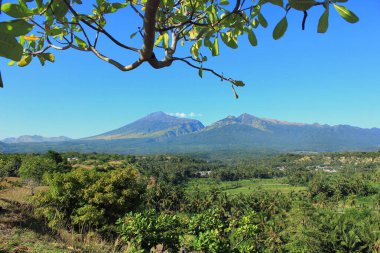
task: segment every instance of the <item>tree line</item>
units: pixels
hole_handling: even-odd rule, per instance
[[[321,154],[310,159],[303,155],[286,154],[278,156],[241,160],[230,164],[217,161],[207,161],[186,156],[159,155],[143,156],[123,156],[119,155],[59,153],[51,151],[45,154],[1,155],[0,163],[3,176],[19,176],[26,182],[32,180],[38,185],[49,186],[44,190],[37,192],[33,198],[33,209],[36,215],[45,220],[52,229],[66,229],[83,233],[93,231],[108,240],[122,240],[128,252],[206,252],[380,252],[380,193],[380,166],[375,165],[368,168],[366,158],[370,156],[375,157],[380,153],[364,154]],[[211,186],[205,189],[196,186],[189,188],[188,184],[199,176],[198,171],[212,171],[209,177],[221,182],[233,180],[279,178],[290,185],[304,186],[305,190],[285,192],[272,190],[254,189],[247,193],[233,194],[225,192],[222,188]],[[351,163],[341,162],[349,156],[363,162],[353,167]],[[329,166],[337,166],[337,172],[325,172],[327,160]],[[93,167],[79,167],[82,163]]]

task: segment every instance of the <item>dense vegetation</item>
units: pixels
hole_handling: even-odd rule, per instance
[[[289,154],[258,158],[244,158],[231,162],[208,161],[190,157],[166,155],[144,156],[66,153],[61,154],[51,151],[45,154],[26,154],[0,155],[0,171],[3,181],[17,176],[31,188],[41,185],[45,186],[31,197],[31,205],[35,217],[44,221],[52,231],[66,230],[80,234],[92,233],[109,242],[119,242],[117,250],[125,252],[177,252],[181,251],[188,252],[380,252],[380,152],[363,153]]]

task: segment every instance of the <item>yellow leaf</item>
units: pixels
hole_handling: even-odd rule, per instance
[[[24,67],[28,65],[29,65],[29,64],[32,60],[32,56],[28,55],[26,56],[25,56],[19,61],[17,65],[20,67]]]
[[[24,35],[26,36],[24,36],[25,40],[31,41],[35,41],[39,40],[40,37],[28,36]]]

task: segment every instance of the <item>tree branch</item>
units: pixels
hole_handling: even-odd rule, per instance
[[[222,80],[224,80],[233,83],[235,80],[231,78],[227,78],[211,69],[207,68],[200,67],[195,65],[187,60],[185,59],[187,58],[181,58],[175,57],[174,56],[173,61],[181,61],[194,68],[199,70],[202,69],[204,71],[209,72],[220,78]]]
[[[125,45],[117,40],[111,35],[103,28],[93,19],[92,18],[87,16],[87,18],[88,18],[94,22],[98,27],[96,27],[91,24],[86,20],[82,18],[81,17],[72,7],[67,1],[68,0],[64,0],[65,3],[68,7],[70,11],[77,19],[85,24],[89,27],[96,31],[98,31],[104,34],[105,35],[113,42],[117,45],[121,47],[135,52],[139,52],[139,50],[133,47],[132,47]]]
[[[146,60],[150,59],[153,55],[153,51],[155,39],[155,32],[156,16],[157,12],[160,2],[160,0],[148,0],[146,4],[146,8],[144,18],[144,22],[143,29],[144,33],[143,44],[141,52],[141,55],[142,59]]]
[[[133,4],[131,0],[129,1],[130,3],[130,5],[133,10],[134,10],[137,15],[143,19],[144,19],[144,17],[137,9]]]
[[[113,65],[122,71],[129,71],[134,69],[140,66],[140,65],[145,61],[140,58],[133,63],[125,66],[115,60],[105,56],[98,51],[98,50],[93,47],[90,47],[89,50],[93,52],[96,56],[102,60],[107,62]]]
[[[302,24],[302,30],[305,30],[306,20],[308,15],[307,11],[302,12],[304,13]]]

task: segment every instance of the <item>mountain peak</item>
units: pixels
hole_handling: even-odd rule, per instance
[[[245,114],[241,114],[237,119],[243,123],[246,121],[258,120],[262,120],[261,119],[257,117],[247,113],[243,113]]]
[[[151,113],[144,117],[145,118],[156,118],[169,116],[171,116],[161,111],[159,111]]]
[[[294,123],[283,121],[271,119],[261,118],[255,116],[247,113],[244,113],[237,117],[233,116],[229,116],[219,121],[208,127],[209,128],[221,127],[226,125],[237,124],[249,126],[263,131],[268,131],[271,127],[280,126],[301,126],[306,124],[298,123]]]
[[[198,131],[204,128],[203,124],[199,121],[193,119],[181,118],[169,115],[161,111],[159,111],[150,114],[144,117],[122,127],[99,135],[85,139],[122,139],[145,138],[149,138],[166,137],[177,136],[194,132]]]
[[[239,117],[245,117],[258,118],[253,115],[246,113],[241,114]]]

